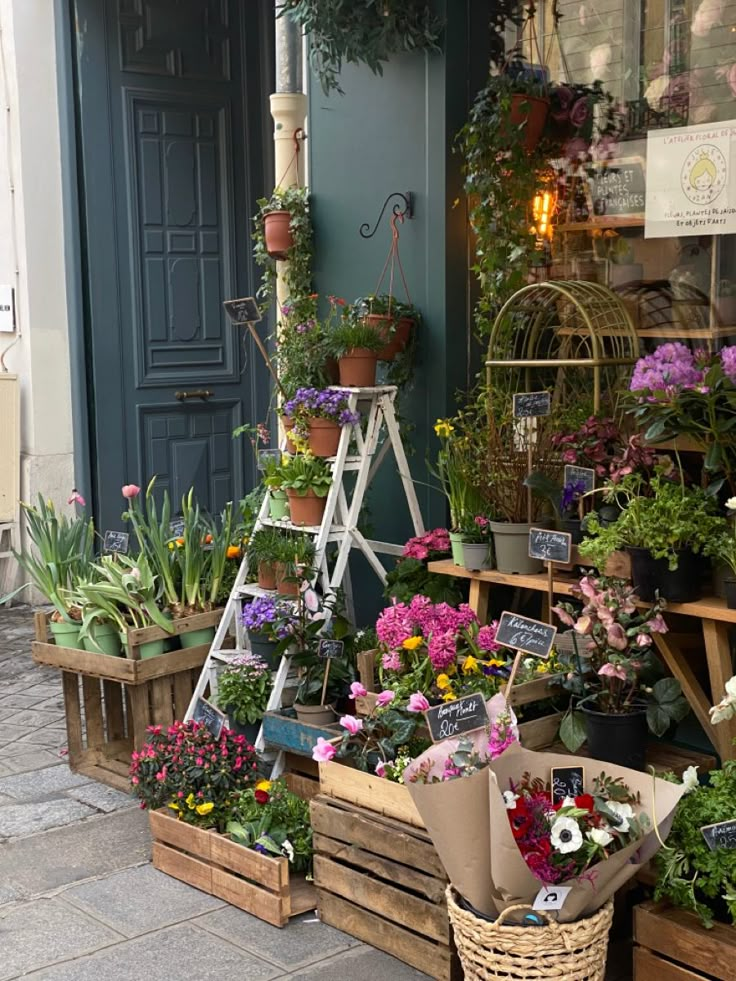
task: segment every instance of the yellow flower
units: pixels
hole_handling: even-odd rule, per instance
[[[423,638],[418,636],[414,636],[404,640],[402,645],[404,649],[411,651],[416,650],[423,642]]]
[[[476,658],[469,654],[465,659],[462,666],[462,670],[464,674],[478,673],[478,662]]]
[[[455,695],[451,692],[447,692],[443,697],[443,701],[447,702],[455,700]]]
[[[485,662],[486,665],[490,667],[504,667],[506,663],[504,660],[496,659],[492,659]]]
[[[190,809],[194,809],[195,805],[195,796],[193,792],[191,792],[186,799],[186,803]]]
[[[434,429],[436,435],[442,438],[448,438],[454,429],[449,420],[437,419]]]
[[[455,664],[451,664],[446,670],[446,674],[450,677],[454,676],[457,672],[457,668]]]
[[[172,801],[168,805],[169,808],[174,810],[178,812],[180,811],[180,807],[177,803]]]
[[[257,783],[255,789],[261,791],[270,792],[272,786],[272,782],[268,780],[264,779]]]
[[[538,673],[543,674],[548,672],[548,665],[545,663],[541,663],[537,666],[536,671]]]
[[[196,811],[198,815],[204,816],[210,813],[214,808],[214,804],[211,802],[207,802],[196,806]]]
[[[437,687],[441,690],[448,689],[452,686],[449,678],[447,674],[440,674],[436,680]]]

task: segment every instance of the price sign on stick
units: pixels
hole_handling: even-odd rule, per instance
[[[544,659],[549,658],[557,631],[557,627],[504,610],[499,621],[495,639],[498,644]]]
[[[226,724],[227,718],[224,714],[204,698],[198,697],[193,714],[193,720],[204,726],[211,732],[214,739],[219,739],[223,728]]]
[[[103,548],[106,553],[118,553],[127,554],[129,546],[129,534],[125,532],[110,530],[104,532],[103,543]]]
[[[513,395],[513,416],[516,418],[530,418],[549,415],[551,411],[551,396],[549,392],[545,391],[540,392],[524,393],[517,393]]]
[[[529,548],[528,553],[530,557],[545,561],[566,564],[571,561],[572,538],[571,533],[539,528],[531,528],[529,534]]]
[[[224,301],[223,305],[226,312],[232,323],[236,325],[260,322],[262,318],[259,311],[255,299],[251,297],[243,298]]]
[[[344,654],[344,641],[340,640],[326,639],[321,639],[318,645],[318,656],[323,659],[328,659],[340,657]]]
[[[736,820],[729,820],[702,827],[701,832],[710,850],[714,851],[719,848],[723,848],[731,850],[736,849]]]
[[[595,489],[595,481],[596,475],[594,469],[572,465],[566,465],[564,468],[564,475],[563,477],[565,486],[572,484],[583,484],[583,489],[582,493],[589,493]]]
[[[455,737],[481,729],[487,726],[489,721],[484,697],[480,692],[429,708],[424,713],[433,742],[439,742],[445,739]]]
[[[572,766],[568,767],[551,767],[551,779],[552,799],[553,803],[558,803],[568,797],[574,798],[584,793],[584,766]]]

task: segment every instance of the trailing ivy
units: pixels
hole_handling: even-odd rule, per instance
[[[344,62],[367,65],[374,74],[383,74],[383,65],[395,53],[417,51],[438,51],[442,21],[435,16],[428,4],[419,0],[298,0],[281,0],[279,16],[286,15],[300,26],[305,33],[310,35],[310,61],[326,95],[333,91],[343,94],[338,77]]]

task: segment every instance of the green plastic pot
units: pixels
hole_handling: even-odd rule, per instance
[[[51,620],[49,623],[49,628],[57,646],[72,648],[81,649],[80,634],[81,626],[77,623],[73,623],[65,621],[55,621]]]
[[[166,653],[181,649],[181,643],[180,638],[177,634],[172,634],[163,639],[164,651]],[[163,615],[168,621],[173,621],[173,616],[170,611],[164,611]]]
[[[215,627],[207,627],[181,634],[180,639],[182,649],[187,649],[203,645],[211,645],[215,635]]]
[[[162,639],[149,641],[139,645],[138,649],[140,658],[142,660],[160,656],[166,653],[165,646],[165,641]],[[128,642],[127,633],[119,633],[118,637],[126,657],[128,652]]]
[[[120,637],[116,629],[112,624],[103,623],[101,624],[92,624],[88,634],[83,640],[84,649],[90,652],[118,657],[123,655]]]
[[[464,554],[463,549],[464,537],[463,533],[455,532],[450,532],[451,551],[453,563],[459,566],[463,566],[464,560]]]
[[[269,513],[272,520],[282,520],[288,517],[289,508],[288,507],[288,499],[285,491],[281,490],[272,490],[269,496]]]

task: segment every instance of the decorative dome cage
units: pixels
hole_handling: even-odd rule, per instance
[[[553,407],[562,409],[590,402],[592,389],[592,411],[599,412],[605,397],[607,413],[615,414],[616,393],[627,386],[630,369],[640,355],[640,342],[628,309],[622,298],[607,287],[595,283],[580,281],[554,281],[524,286],[508,300],[499,313],[492,328],[486,364],[488,385],[493,397],[504,396],[509,398],[516,392],[551,391]]]

